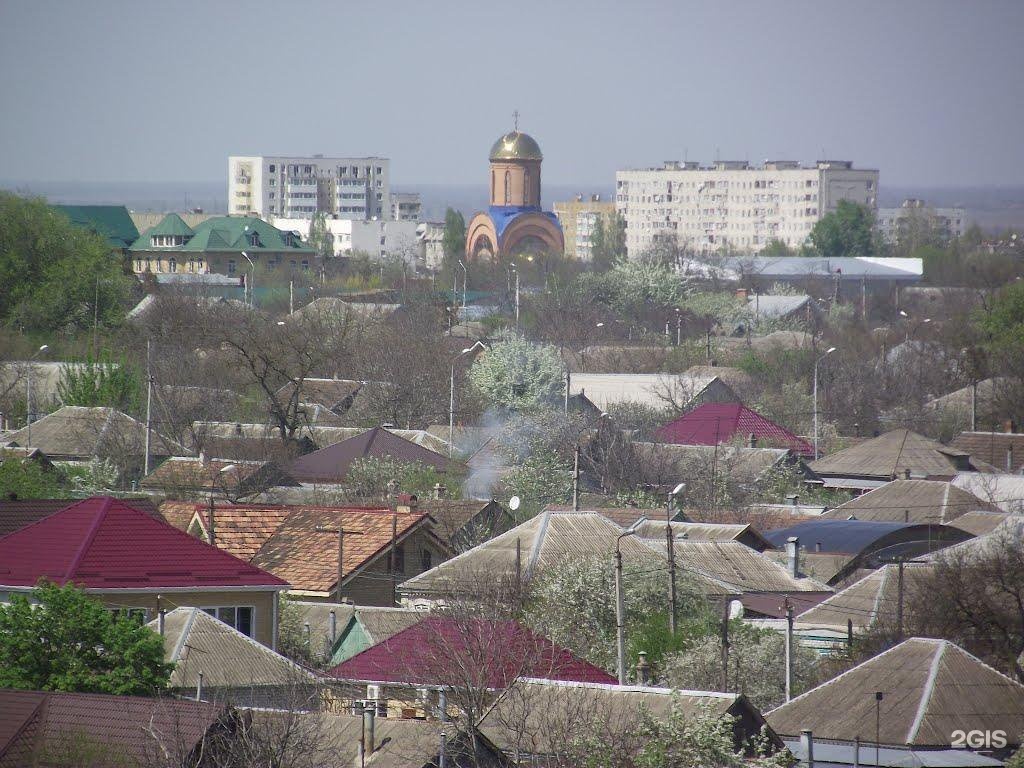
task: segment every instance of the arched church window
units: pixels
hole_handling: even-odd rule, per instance
[[[505,175],[505,184],[504,205],[511,205],[511,180],[510,171],[506,170]]]
[[[523,199],[523,204],[526,205],[531,204],[531,201],[529,200],[531,187],[531,179],[529,170],[528,168],[524,170]]]

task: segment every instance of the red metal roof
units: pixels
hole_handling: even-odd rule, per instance
[[[662,442],[686,445],[713,445],[730,442],[737,436],[744,439],[753,434],[759,444],[766,443],[771,447],[788,449],[805,456],[813,456],[813,447],[805,440],[740,403],[706,403],[688,412],[657,430],[656,439]]]
[[[390,683],[431,684],[466,684],[467,674],[478,685],[496,688],[507,687],[517,676],[569,681],[614,684],[616,679],[601,669],[513,621],[461,620],[449,617],[430,617],[335,666],[328,674],[340,679]]]
[[[32,587],[44,578],[59,584],[71,582],[90,589],[140,589],[194,587],[205,589],[249,586],[286,587],[286,582],[112,497],[94,497],[83,500],[0,539],[0,585]]]

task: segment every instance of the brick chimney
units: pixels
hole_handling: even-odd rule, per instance
[[[433,488],[433,498],[436,500],[442,500],[445,496],[445,487],[438,481]]]
[[[748,446],[751,448],[757,448],[757,436],[752,432],[748,434]]]
[[[745,288],[738,288],[735,292],[736,298],[741,300],[746,301],[748,294],[748,290]]]

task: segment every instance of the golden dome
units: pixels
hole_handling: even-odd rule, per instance
[[[511,160],[532,160],[541,161],[543,157],[538,143],[529,135],[518,131],[512,131],[499,138],[490,149],[490,161]]]

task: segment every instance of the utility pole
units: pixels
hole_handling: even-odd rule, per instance
[[[788,597],[787,597],[784,604],[786,615],[787,628],[785,638],[785,702],[791,701],[792,685],[792,662],[793,628],[794,621],[793,612],[793,608]]]
[[[618,536],[615,543],[615,584],[616,606],[617,652],[617,669],[618,681],[620,685],[626,685],[625,650],[625,608],[624,603],[621,544],[622,537],[633,536],[636,532],[629,530]]]
[[[294,313],[294,280],[289,280],[289,314]]]
[[[567,415],[569,411],[570,388],[571,384],[571,374],[567,366],[565,376],[565,386],[564,407],[564,411]]]
[[[580,447],[577,442],[574,449],[573,485],[572,486],[572,505],[573,511],[579,511],[579,469]]]
[[[147,385],[146,412],[145,445],[144,470],[144,476],[148,476],[150,472],[151,440],[151,427],[153,378],[151,368],[151,341],[147,338],[147,369],[146,373]]]
[[[337,534],[338,551],[337,564],[336,602],[342,603],[342,584],[344,572],[343,567],[344,541],[345,535],[363,535],[364,531],[346,531],[342,523],[336,528],[331,528],[321,525],[315,526],[315,531],[319,533],[330,533]]]
[[[677,631],[677,602],[676,579],[676,565],[674,557],[674,538],[671,525],[671,518],[672,496],[670,495],[666,504],[666,541],[669,578],[669,627],[671,636],[675,636]]]
[[[730,641],[729,638],[729,601],[728,597],[723,600],[723,610],[721,636],[722,652],[722,692],[728,692],[728,668]]]
[[[897,609],[897,642],[902,642],[903,636],[904,592],[904,558],[898,559],[898,581],[897,586],[898,590]]]

